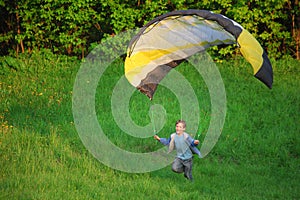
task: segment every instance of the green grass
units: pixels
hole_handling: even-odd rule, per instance
[[[192,184],[186,181],[183,176],[172,172],[169,166],[154,172],[138,174],[126,173],[109,168],[95,159],[83,145],[75,129],[72,114],[72,91],[76,75],[81,63],[73,58],[53,55],[47,52],[40,52],[30,56],[22,54],[20,58],[0,58],[2,72],[0,86],[0,199],[300,199],[300,163],[299,159],[300,147],[299,138],[300,128],[299,61],[291,60],[273,61],[274,75],[274,89],[270,90],[253,77],[250,65],[240,58],[217,64],[225,84],[227,103],[227,113],[224,127],[218,142],[210,154],[203,159],[194,159],[193,172],[195,180]],[[123,65],[117,61],[104,74],[99,83],[96,99],[96,109],[99,122],[109,139],[121,148],[136,152],[152,151],[161,147],[152,137],[143,139],[131,137],[118,128],[111,114],[110,99],[115,84],[123,74]],[[174,95],[160,86],[152,102],[138,92],[134,92],[130,101],[130,114],[135,123],[144,126],[150,123],[149,109],[152,104],[162,104],[167,112],[166,124],[158,134],[167,138],[174,128],[174,121],[180,118],[179,104]],[[210,101],[208,92],[204,82],[188,63],[184,63],[176,70],[188,75],[199,101],[201,120],[199,129],[201,142],[205,136],[210,118]]]

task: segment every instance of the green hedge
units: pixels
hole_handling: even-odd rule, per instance
[[[0,25],[0,40],[1,50],[0,55],[5,55],[45,48],[57,53],[78,56],[84,56],[88,54],[92,44],[101,42],[101,40],[129,29],[140,27],[150,20],[157,16],[173,10],[186,9],[202,9],[211,10],[217,13],[221,13],[238,22],[253,34],[267,51],[270,56],[274,58],[289,57],[299,58],[299,44],[296,43],[299,30],[299,2],[287,0],[267,0],[263,1],[249,0],[241,0],[237,1],[229,0],[167,0],[137,0],[133,1],[125,0],[116,0],[112,1],[102,0],[63,0],[59,1],[51,0],[0,0],[0,10],[1,14]],[[228,48],[221,51],[219,55],[225,55],[235,53],[232,49]]]

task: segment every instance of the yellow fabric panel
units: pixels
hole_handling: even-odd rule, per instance
[[[139,73],[142,71],[140,70],[136,70],[136,69],[146,65],[152,62],[165,55],[171,53],[170,50],[156,49],[158,50],[151,50],[147,51],[139,52],[126,58],[125,63],[125,74],[131,71],[135,71],[135,73]]]
[[[237,39],[237,43],[238,42],[240,46],[240,50],[242,54],[248,62],[252,65],[254,72],[255,75],[261,67],[263,63],[263,59],[262,54],[263,56],[263,50],[261,46],[258,42],[247,30],[243,29],[243,30]]]
[[[183,46],[174,46],[173,48],[163,49],[157,49],[145,51],[141,51],[134,54],[131,54],[130,57],[127,57],[125,63],[125,73],[127,73],[130,71],[140,67],[140,66],[144,66],[151,62],[154,62],[159,58],[166,55],[169,55],[178,51],[184,52],[184,50],[192,49],[195,48],[200,47],[204,47],[209,44],[212,45],[210,46],[216,45],[221,42],[218,40],[214,41],[205,41],[195,44],[191,43]],[[232,41],[228,39],[223,41],[223,43]],[[187,54],[185,57],[180,57],[180,59],[186,58],[186,57],[190,56],[192,56]],[[198,49],[194,50],[197,51],[197,50]],[[164,64],[166,63],[161,63]]]
[[[130,57],[127,57],[125,61],[125,75],[127,79],[128,79],[130,83],[135,85],[139,83],[136,83],[137,80],[134,81],[135,76],[146,76],[143,72],[145,66],[163,56],[171,52],[167,51],[168,50],[161,50],[157,49],[159,50],[153,50],[149,51],[139,52],[135,54]]]
[[[186,49],[192,49],[193,47],[200,46],[207,44],[207,42],[202,43],[204,44],[189,44],[182,46],[174,46],[173,48],[165,49],[157,49],[146,51],[141,51],[131,55],[131,56],[126,58],[125,63],[125,74],[129,81],[132,82],[133,76],[138,75],[142,77],[146,77],[147,73],[154,69],[153,68],[145,69],[145,66],[152,64],[150,63],[155,64],[154,68],[158,66],[170,62],[174,59],[182,59],[187,57],[190,56],[189,54],[183,55],[179,53],[177,55],[176,52],[178,51],[182,53]],[[159,59],[163,57],[165,57],[164,59],[164,63]],[[169,56],[169,59],[165,58]]]
[[[182,46],[174,46],[173,48],[163,49],[157,49],[145,51],[141,51],[133,54],[129,57],[126,58],[125,63],[125,75],[128,80],[132,83],[135,76],[140,76],[141,78],[145,78],[147,74],[151,71],[156,67],[160,65],[168,63],[174,60],[184,59],[190,56],[198,51],[200,49],[197,47],[203,47],[205,50],[204,46],[208,45],[209,42],[212,46],[215,43],[219,43],[218,39],[217,41],[211,42],[206,41],[195,44],[189,43],[191,44],[186,44]],[[163,60],[164,62],[161,61],[162,57],[164,57]],[[149,66],[153,63],[153,67]]]

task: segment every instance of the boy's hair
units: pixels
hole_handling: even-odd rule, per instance
[[[183,120],[177,120],[175,125],[179,124],[177,123],[182,123],[183,124],[183,128],[186,128],[186,122]]]

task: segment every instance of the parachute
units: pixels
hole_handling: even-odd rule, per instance
[[[220,14],[216,14],[210,11],[204,10],[196,10],[184,10],[174,11],[157,17],[146,24],[140,30],[131,40],[128,46],[127,52],[127,56],[125,60],[125,76],[132,85],[152,99],[158,84],[167,74],[170,70],[176,67],[183,61],[187,59],[191,56],[199,52],[204,51],[211,46],[237,44],[243,56],[251,65],[253,69],[255,77],[264,83],[267,87],[272,88],[273,78],[273,73],[270,61],[266,53],[256,39],[238,23]]]

